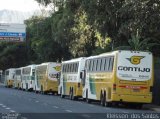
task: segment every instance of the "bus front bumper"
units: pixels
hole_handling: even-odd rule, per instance
[[[125,94],[127,95],[121,94],[112,94],[112,98],[111,101],[116,102],[123,102],[138,103],[151,103],[152,101],[152,95],[151,94],[145,95],[129,95]]]

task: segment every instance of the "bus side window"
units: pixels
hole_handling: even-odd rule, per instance
[[[90,60],[91,64],[91,67],[90,72],[94,71],[93,70],[93,60]]]
[[[62,65],[62,72],[64,72],[64,65]]]
[[[71,62],[70,67],[70,71],[72,74],[73,70],[73,64]]]
[[[100,61],[100,67],[99,68],[101,72],[102,70],[103,66],[102,68],[103,64],[102,65],[103,61],[103,57]]]
[[[89,64],[88,69],[89,73],[91,70],[91,60],[89,60]]]
[[[104,71],[108,71],[108,66],[109,58],[107,57],[105,58]]]
[[[66,68],[66,64],[62,65],[64,66],[64,72],[66,72],[67,66]]]
[[[94,59],[95,66],[94,70],[96,73],[98,66],[98,59]]]
[[[35,71],[34,72],[33,70],[32,75],[35,76]]]
[[[102,58],[101,69],[101,71],[104,71],[104,68],[105,58]]]
[[[109,64],[109,70],[111,73],[113,69],[114,57],[110,57]]]
[[[72,66],[72,72],[76,73],[75,72],[75,63],[73,63]]]
[[[68,73],[69,71],[69,64],[66,64],[67,66],[66,72]]]
[[[94,69],[94,60],[92,58],[91,62],[92,61],[91,69],[92,68],[91,70],[93,73]]]
[[[103,58],[99,58],[98,61],[98,66],[97,70],[98,72],[101,71],[102,59]]]
[[[72,63],[72,74],[74,71],[74,63]]]
[[[76,72],[78,72],[78,65],[80,64],[76,63]]]
[[[85,68],[89,67],[88,66],[88,61],[89,60],[85,61]]]
[[[75,74],[75,63],[73,63],[73,71]]]

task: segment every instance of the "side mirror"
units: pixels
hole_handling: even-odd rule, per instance
[[[83,71],[81,71],[80,74],[80,78],[83,79]]]
[[[85,79],[86,73],[85,75],[86,71],[87,70],[82,70],[80,73],[80,77],[82,80]]]
[[[59,85],[60,83],[60,73],[57,73],[56,76],[58,83]]]
[[[60,77],[60,73],[57,73],[56,76],[57,79],[61,78]]]

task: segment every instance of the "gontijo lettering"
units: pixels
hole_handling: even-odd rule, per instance
[[[120,66],[119,65],[118,70],[125,71],[129,71],[142,72],[150,72],[152,70],[150,68],[146,68],[134,67]]]

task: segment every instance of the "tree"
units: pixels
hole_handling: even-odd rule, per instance
[[[159,45],[160,45],[159,43],[151,42],[152,40],[148,38],[149,39],[145,39],[141,40],[143,39],[139,36],[137,35],[132,35],[131,39],[128,40],[128,44],[130,45],[126,46],[121,46],[116,48],[115,50],[125,50],[123,49],[127,50],[131,50],[142,51],[148,51],[153,47]]]

